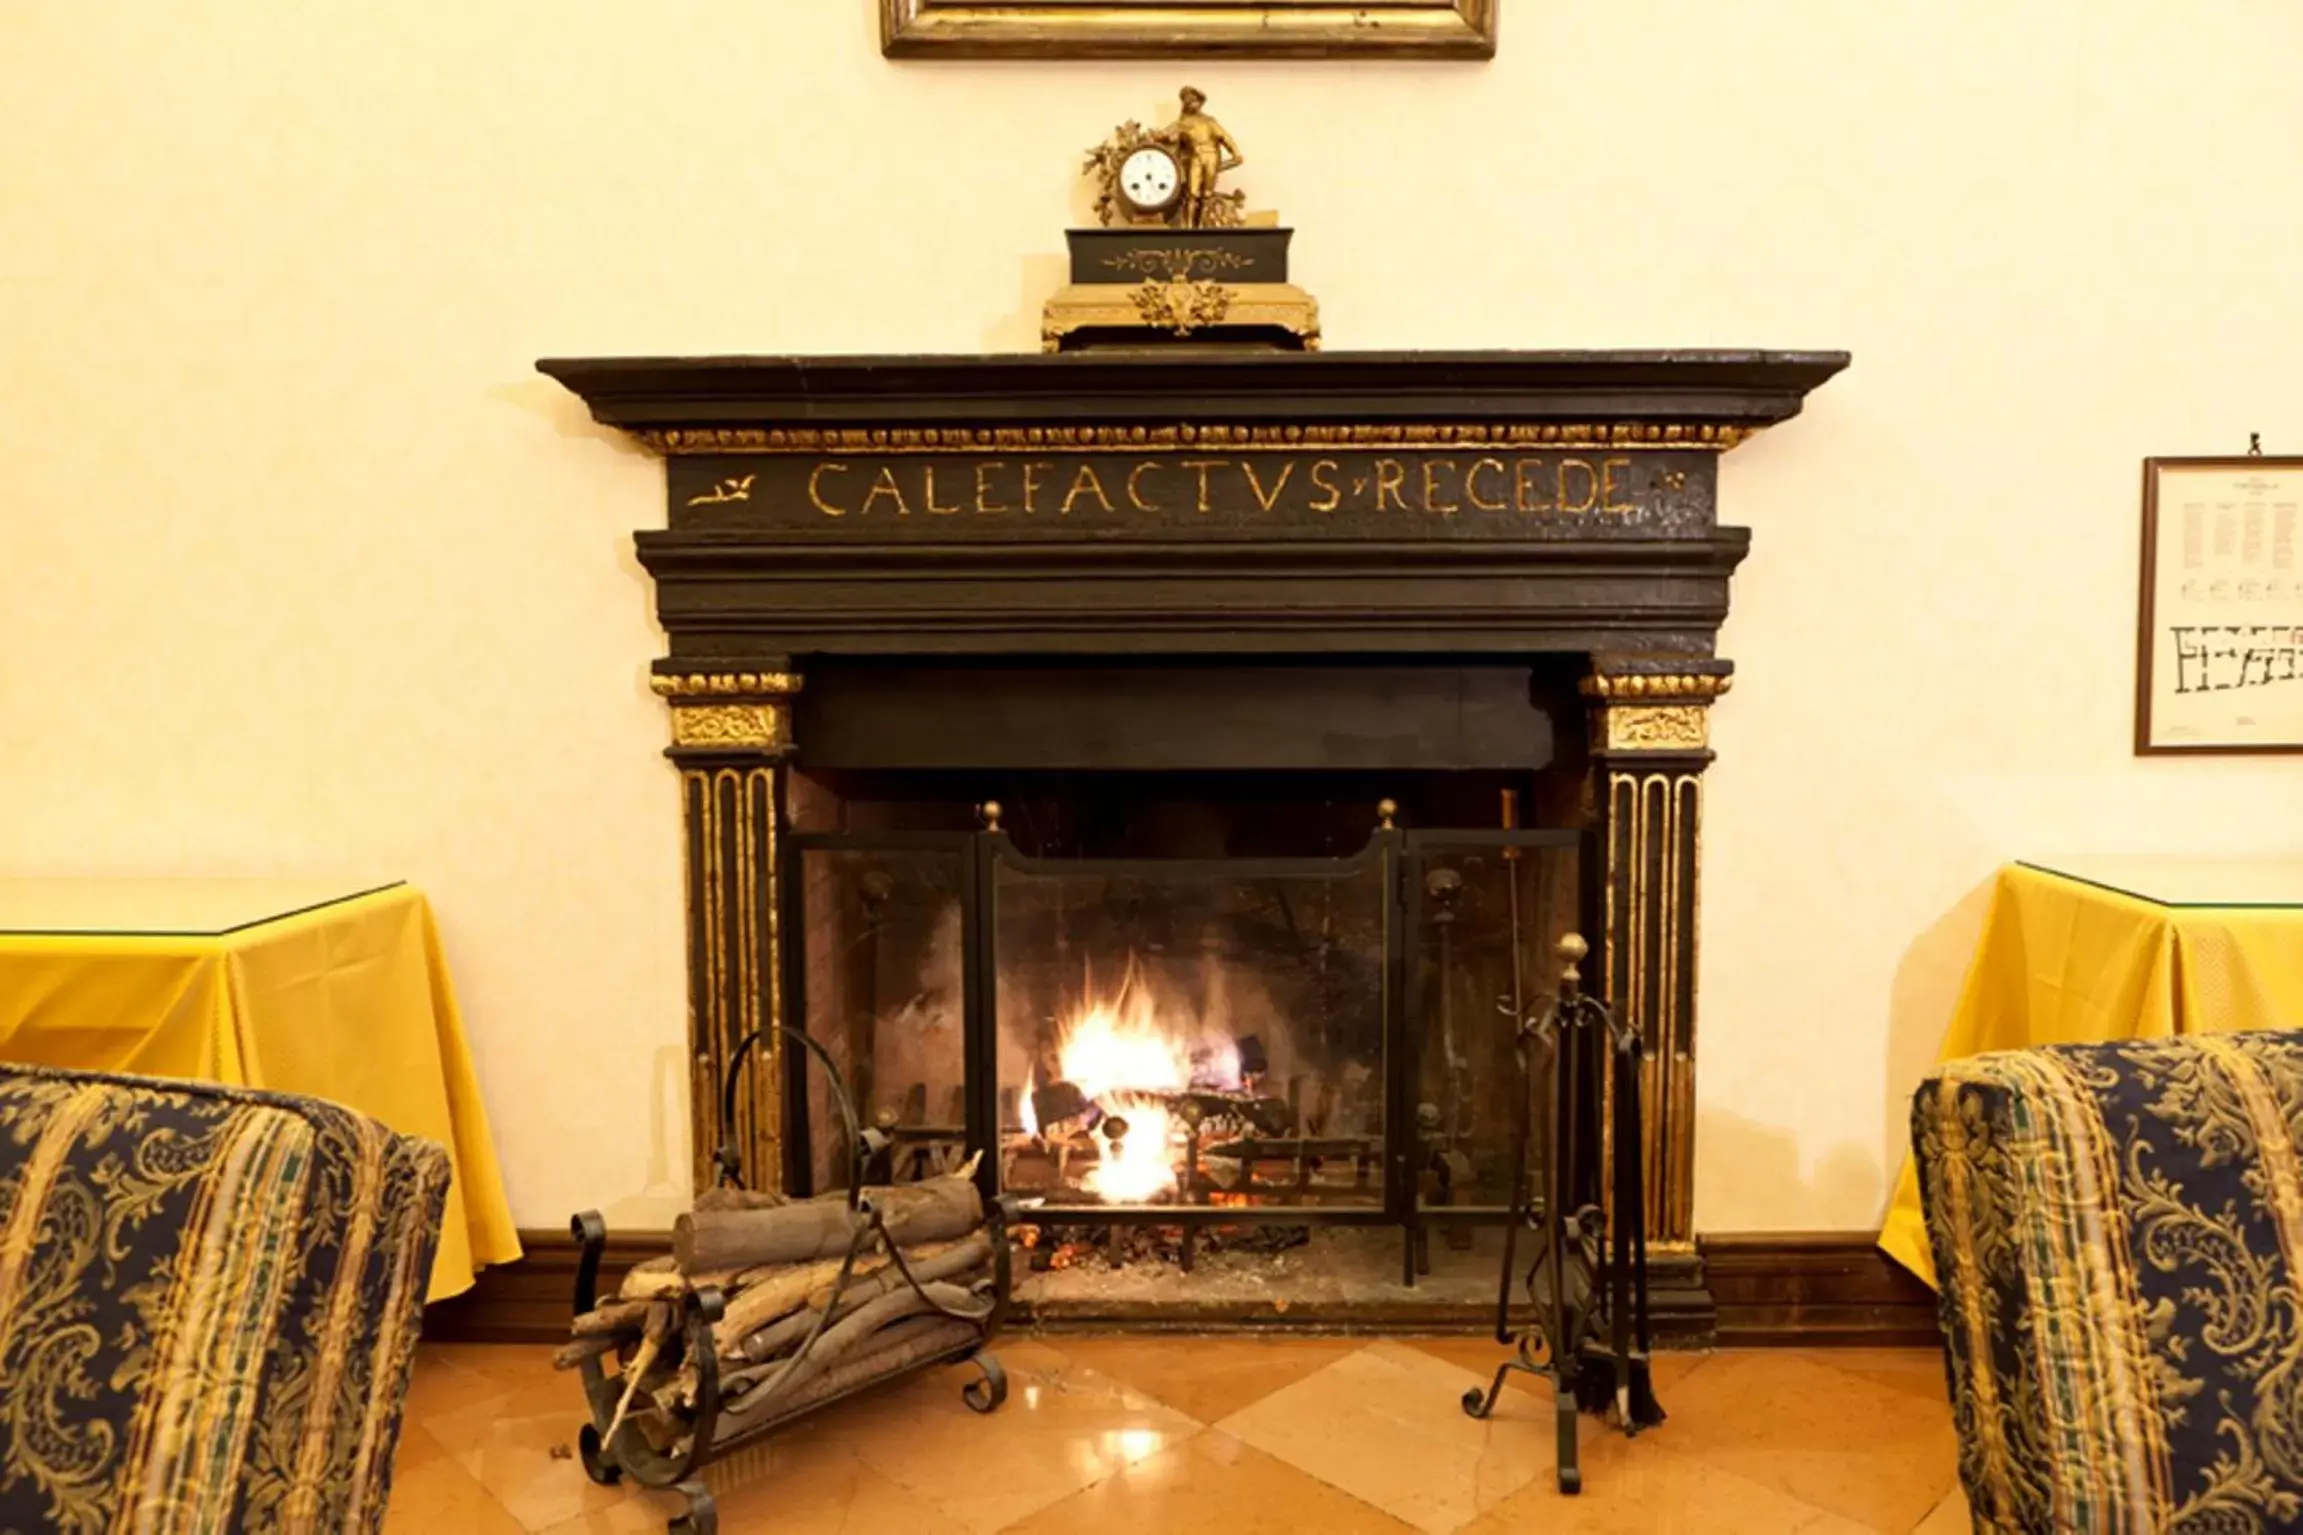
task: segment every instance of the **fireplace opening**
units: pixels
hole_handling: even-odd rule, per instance
[[[786,847],[787,1007],[829,1054],[890,1147],[866,1181],[910,1181],[976,1162],[985,1189],[1031,1200],[1027,1287],[1104,1285],[1121,1269],[1268,1283],[1274,1267],[1337,1282],[1414,1284],[1433,1273],[1433,1233],[1476,1285],[1491,1282],[1493,1260],[1474,1232],[1503,1224],[1514,1191],[1515,1019],[1549,995],[1553,946],[1589,909],[1582,831],[1516,821],[1573,815],[1575,772],[1555,763],[1536,769],[1270,770],[820,769],[795,775]],[[839,1187],[847,1165],[825,1077],[793,1061],[786,1076],[786,1183],[801,1192]]]
[[[1386,1122],[1385,860],[1374,843],[1349,859],[1080,862],[1028,859],[994,848],[991,910],[1001,1186],[1062,1208],[1160,1206],[1229,1209],[1380,1210]]]

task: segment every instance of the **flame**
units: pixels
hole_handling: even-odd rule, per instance
[[[1194,1085],[1193,1048],[1198,1025],[1165,1022],[1132,956],[1118,991],[1107,997],[1092,997],[1062,1025],[1058,1050],[1060,1073],[1105,1114],[1123,1117],[1129,1129],[1115,1147],[1108,1137],[1098,1136],[1100,1160],[1082,1176],[1083,1188],[1112,1203],[1143,1203],[1177,1187],[1174,1150],[1179,1138],[1171,1115],[1148,1095],[1178,1091]],[[1226,1041],[1205,1052],[1199,1075],[1203,1086],[1211,1070],[1229,1079],[1219,1085],[1237,1085],[1238,1051]],[[1036,1116],[1028,1104],[1029,1079],[1021,1117],[1027,1130],[1037,1134]]]
[[[1033,1100],[1036,1084],[1032,1074],[1028,1069],[1018,1101],[1018,1115],[1021,1128],[1026,1136],[1036,1140],[1039,1136],[1040,1129]]]
[[[1120,1094],[1116,1109],[1129,1126],[1126,1134],[1116,1145],[1107,1138],[1102,1139],[1102,1158],[1082,1176],[1082,1186],[1110,1203],[1141,1204],[1177,1187],[1171,1148],[1173,1126],[1168,1112]]]
[[[1161,1027],[1147,992],[1132,973],[1114,1000],[1093,1002],[1066,1027],[1058,1052],[1062,1073],[1090,1099],[1101,1103],[1108,1095],[1125,1090],[1179,1090],[1188,1084],[1188,1062],[1173,1035]]]

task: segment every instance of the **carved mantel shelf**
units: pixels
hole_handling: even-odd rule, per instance
[[[1084,353],[963,357],[764,357],[547,360],[537,366],[584,398],[594,416],[666,454],[667,525],[636,535],[670,645],[655,667],[685,784],[699,1152],[718,1138],[708,1110],[736,1040],[780,1016],[776,874],[787,765],[810,748],[792,734],[793,705],[812,669],[881,659],[1058,658],[1087,666],[1213,655],[1345,668],[1396,661],[1427,667],[1516,659],[1582,678],[1559,707],[1588,719],[1574,764],[1602,866],[1591,894],[1606,992],[1646,1033],[1651,1232],[1691,1264],[1697,886],[1708,716],[1734,671],[1713,644],[1751,535],[1717,515],[1719,454],[1788,418],[1849,360],[1844,352],[1609,351],[1438,353]],[[777,1144],[775,1061],[745,1096],[736,1138],[757,1159]]]
[[[1798,412],[1807,393],[1847,364],[1842,352],[1491,352],[546,360],[538,366],[584,398],[596,419],[629,432],[670,457],[668,528],[638,536],[671,644],[670,668],[707,660],[754,671],[796,655],[957,650],[992,653],[1615,651],[1707,656],[1749,533],[1717,522],[1716,454]]]
[[[841,426],[997,421],[1021,427],[1093,422],[1134,424],[1452,421],[1705,425],[1755,430],[1796,416],[1806,395],[1848,365],[1844,352],[1689,350],[1683,351],[1347,352],[1210,355],[1113,354],[547,359],[537,366],[584,398],[600,422],[638,432],[663,428]]]

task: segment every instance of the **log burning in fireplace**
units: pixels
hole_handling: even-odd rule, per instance
[[[1083,1196],[1107,1205],[1250,1203],[1258,1191],[1258,1170],[1276,1161],[1293,1174],[1277,1191],[1309,1192],[1327,1164],[1341,1158],[1354,1169],[1378,1149],[1373,1137],[1320,1138],[1307,1131],[1304,1104],[1309,1099],[1314,1130],[1323,1126],[1334,1105],[1324,1074],[1308,1069],[1289,1073],[1287,1095],[1273,1092],[1273,1056],[1307,1067],[1286,1019],[1275,1015],[1269,994],[1220,955],[1213,939],[1202,946],[1195,989],[1161,984],[1158,970],[1130,951],[1117,984],[1100,991],[1091,981],[1036,1042],[1002,1147],[1003,1186],[1061,1197]],[[1256,1032],[1236,1032],[1257,1015]]]

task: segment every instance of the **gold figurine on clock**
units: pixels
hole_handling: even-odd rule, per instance
[[[1173,124],[1148,132],[1132,120],[1120,126],[1104,144],[1089,152],[1087,169],[1098,174],[1102,184],[1096,212],[1107,227],[1119,216],[1131,222],[1158,222],[1181,228],[1231,228],[1243,224],[1244,193],[1218,194],[1217,177],[1245,162],[1236,142],[1218,120],[1205,113],[1206,96],[1188,85],[1180,93],[1181,112]]]
[[[1319,346],[1318,308],[1310,295],[1287,283],[1287,250],[1292,231],[1279,226],[1277,214],[1247,212],[1244,192],[1220,190],[1219,179],[1245,162],[1237,142],[1221,122],[1207,113],[1205,93],[1185,85],[1175,121],[1150,131],[1130,119],[1087,155],[1085,169],[1095,184],[1098,228],[1070,230],[1072,281],[1047,303],[1042,338],[1048,351],[1095,345],[1199,345],[1307,350]]]

